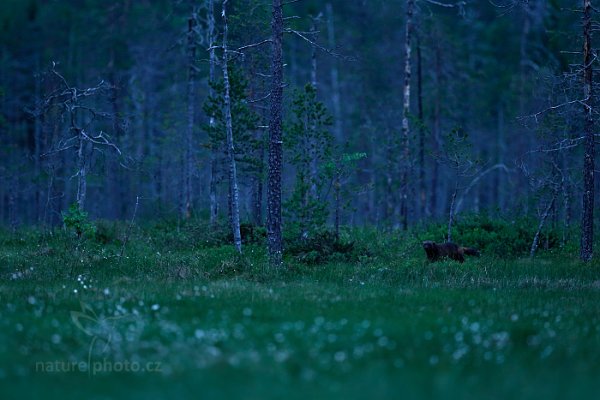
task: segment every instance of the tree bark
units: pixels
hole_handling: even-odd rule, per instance
[[[282,0],[272,0],[272,82],[269,131],[269,155],[267,201],[268,208],[267,219],[268,248],[269,262],[272,267],[280,267],[282,263],[282,242],[281,209],[282,148],[282,111],[283,89],[283,50],[282,46],[283,36],[283,19]]]
[[[422,62],[420,38],[421,37],[417,36],[417,93],[418,107],[419,129],[419,151],[418,155],[419,163],[419,197],[420,207],[419,205],[420,217],[422,218],[429,214],[428,210],[426,197],[425,156],[425,131],[424,118],[423,103],[422,80]]]
[[[115,219],[120,219],[125,215],[125,211],[127,204],[124,200],[127,196],[126,192],[128,185],[127,177],[119,167],[119,163],[112,160],[107,165],[107,184],[110,200],[106,205],[108,209],[106,211],[108,215]],[[110,89],[109,100],[111,104],[113,139],[118,146],[125,133],[123,126],[123,113],[121,99],[122,88],[119,87],[120,83],[115,65],[117,61],[117,56],[115,48],[113,46],[110,50],[110,59],[108,69],[108,75],[111,88]]]
[[[449,212],[448,228],[447,235],[447,242],[451,242],[452,240],[452,226],[454,221],[455,211],[455,203],[457,195],[458,189],[458,175],[456,178],[455,186],[452,194]]]
[[[408,0],[407,4],[406,15],[404,63],[403,107],[402,120],[402,132],[403,150],[400,187],[401,193],[401,222],[403,230],[408,229],[408,173],[410,161],[410,136],[409,115],[410,111],[411,79],[412,70],[411,63],[413,19],[415,0]]]
[[[331,61],[331,75],[332,101],[334,117],[334,136],[338,145],[343,145],[344,140],[343,135],[343,125],[341,104],[340,99],[340,95],[339,72],[337,58],[333,58]],[[328,43],[330,49],[335,49],[336,45],[335,39],[334,20],[332,7],[331,3],[327,3],[326,8],[328,24]]]
[[[441,50],[439,44],[436,44],[435,53],[435,75],[436,93],[434,101],[433,130],[432,151],[435,157],[438,154],[441,134],[441,90],[442,80],[441,57]],[[434,217],[438,214],[437,210],[438,206],[438,192],[439,170],[439,163],[434,159],[431,178],[431,198],[430,202],[431,212]]]
[[[264,153],[264,149],[261,148],[259,152],[259,170],[254,178],[253,186],[252,207],[252,212],[255,225],[260,226],[263,224],[262,206],[263,190],[263,171]]]
[[[227,147],[227,152],[229,164],[229,186],[231,205],[231,227],[233,234],[234,244],[238,252],[242,254],[242,247],[240,229],[239,200],[239,192],[237,178],[237,170],[236,166],[232,125],[230,87],[228,65],[228,23],[226,9],[228,0],[223,0],[222,16],[224,21],[223,32],[223,50],[222,67],[225,91],[224,96],[225,119],[226,125]]]
[[[195,95],[195,83],[196,75],[195,71],[196,43],[196,10],[194,7],[192,14],[188,20],[188,46],[187,50],[188,56],[187,98],[188,103],[187,114],[187,126],[185,136],[184,166],[183,187],[182,216],[186,219],[191,218],[192,198],[193,154],[193,138],[196,102]]]
[[[263,220],[262,203],[264,188],[264,170],[265,148],[263,138],[264,132],[260,129],[256,129],[254,134],[256,142],[260,145],[253,152],[253,156],[256,157],[257,165],[251,176],[251,202],[250,207],[254,224],[258,226],[263,226]],[[265,107],[259,107],[253,102],[249,108],[254,112],[261,115],[261,119],[266,120],[264,113]],[[256,98],[256,89],[255,85],[251,80],[249,87],[249,98],[253,99]],[[250,76],[256,76],[255,65],[254,59],[249,61]],[[260,94],[265,92],[264,81],[261,87]]]
[[[19,223],[18,216],[18,201],[19,183],[18,172],[15,171],[14,175],[10,178],[9,183],[8,202],[7,206],[8,210],[8,218],[12,233],[16,232]]]
[[[504,106],[501,102],[498,107],[498,128],[496,154],[497,164],[504,164],[506,147],[504,113]],[[494,202],[497,206],[500,212],[503,212],[505,203],[504,199],[505,195],[504,185],[505,179],[500,171],[495,174],[495,178],[493,184]]]
[[[580,258],[583,261],[590,261],[593,256],[593,217],[594,195],[594,158],[595,154],[594,131],[592,82],[593,82],[593,53],[591,41],[592,29],[592,21],[591,17],[592,9],[591,0],[583,0],[583,36],[584,40],[583,49],[583,78],[584,110],[585,114],[584,129],[585,142],[584,147],[583,184],[583,197]]]
[[[556,193],[554,193],[552,199],[548,204],[545,210],[540,219],[539,225],[534,237],[530,251],[530,257],[533,258],[538,247],[540,235],[543,228],[546,220],[552,209],[554,205],[556,197]]]
[[[343,132],[343,126],[340,96],[339,73],[337,59],[333,58],[331,61],[331,89],[334,118],[334,123],[333,127],[335,140],[338,146],[342,147],[344,143]],[[341,185],[340,168],[341,170],[340,160],[336,166],[336,171],[334,179],[335,199],[334,223],[336,238],[339,238],[339,232],[341,221]],[[334,19],[332,5],[329,1],[326,5],[328,38],[328,44],[330,49],[335,49],[336,45],[335,38]]]
[[[317,50],[316,46],[312,46],[311,61],[311,85],[317,90]],[[318,28],[317,25],[321,16],[312,17],[311,28],[311,32],[315,32],[313,36],[313,40],[317,41],[318,33],[316,33]]]
[[[210,200],[210,223],[213,228],[216,223],[218,216],[217,184],[218,152],[218,146],[211,146],[210,165],[209,202]],[[215,77],[215,66],[217,61],[213,45],[215,37],[214,0],[208,0],[208,42],[210,47],[209,54],[209,82],[213,84]],[[211,128],[214,128],[215,124],[215,115],[210,115],[209,122]],[[214,89],[209,84],[209,96],[214,96]]]
[[[317,198],[317,177],[318,173],[317,152],[317,144],[314,138],[307,141],[307,151],[311,156],[309,169],[310,191],[310,196],[313,200]],[[311,84],[315,90],[315,100],[316,102],[317,82],[317,47],[312,45],[311,64]],[[317,17],[313,17],[312,20],[311,31],[314,32],[313,40],[317,41],[318,36],[317,31],[321,15],[320,13]],[[311,115],[310,120],[310,125],[309,129],[313,132],[314,136],[316,129],[315,120]]]
[[[571,202],[570,185],[570,181],[563,175],[561,184],[562,204],[563,211],[562,218],[562,235],[561,242],[560,246],[563,247],[567,244],[568,236],[570,230],[571,216]],[[560,153],[561,159],[561,167],[562,171],[565,171],[567,167],[567,157],[564,151]]]
[[[34,122],[34,155],[35,203],[35,218],[38,224],[41,222],[42,210],[41,204],[43,195],[42,190],[42,182],[40,178],[41,168],[41,157],[43,150],[43,124],[42,120],[43,116],[41,108],[42,97],[41,82],[42,78],[39,69],[39,58],[36,62],[37,66],[37,72],[35,78],[35,98],[36,106]]]
[[[335,236],[338,241],[339,239],[340,228],[341,218],[341,183],[339,177],[339,172],[336,173],[334,184],[335,209],[334,220],[334,226]]]
[[[84,210],[85,203],[87,191],[87,182],[86,159],[86,154],[85,150],[87,143],[80,129],[77,130],[78,136],[77,161],[77,178],[78,176],[77,195],[76,200],[79,210]],[[70,118],[74,118],[73,116]]]

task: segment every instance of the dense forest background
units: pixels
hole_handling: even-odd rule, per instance
[[[583,122],[581,63],[581,15],[569,1],[549,0],[510,2],[466,1],[446,7],[427,1],[415,1],[412,35],[409,137],[402,136],[405,65],[406,2],[382,0],[304,0],[283,6],[289,31],[284,34],[284,152],[283,185],[284,220],[316,215],[319,204],[322,218],[332,224],[337,207],[341,224],[390,226],[415,225],[423,221],[447,219],[451,202],[457,214],[476,212],[512,218],[517,215],[541,216],[548,208],[550,217],[567,225],[579,223],[582,189],[583,149],[581,145]],[[84,128],[91,139],[83,148],[87,183],[85,209],[93,218],[130,219],[136,207],[138,218],[195,217],[209,219],[212,192],[219,218],[226,219],[229,197],[221,66],[213,59],[212,85],[209,47],[222,41],[221,1],[214,2],[214,33],[211,40],[207,0],[3,0],[0,4],[0,220],[6,225],[39,224],[49,226],[62,223],[62,214],[77,200],[79,163],[72,127]],[[256,46],[271,36],[271,4],[263,1],[237,0],[228,3],[231,97],[242,221],[265,223],[271,53],[269,42]],[[301,184],[308,185],[316,207],[294,198]],[[77,100],[57,96],[67,87],[79,89]],[[307,130],[313,133],[307,145],[301,141]],[[302,170],[307,165],[313,179],[306,180]],[[305,208],[292,216],[288,211]]]

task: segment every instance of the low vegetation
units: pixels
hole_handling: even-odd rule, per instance
[[[549,230],[548,250],[543,247],[535,259],[527,258],[526,233],[532,233],[525,220],[509,223],[518,229],[501,228],[507,223],[487,221],[495,227],[486,232],[486,220],[473,217],[460,220],[454,237],[462,244],[480,246],[483,255],[460,264],[452,261],[427,263],[420,240],[439,240],[444,227],[432,226],[408,233],[359,229],[342,231],[339,238],[328,232],[289,242],[285,270],[268,270],[261,229],[248,227],[244,255],[239,257],[225,233],[210,235],[208,225],[167,222],[144,227],[101,221],[78,237],[76,228],[46,232],[31,230],[0,234],[0,384],[4,398],[65,396],[62,387],[69,386],[72,399],[94,394],[108,397],[145,398],[198,395],[204,398],[364,398],[365,393],[374,398],[460,398],[505,397],[516,395],[521,398],[590,398],[597,392],[600,369],[600,263],[580,263],[570,244],[560,247],[559,234]],[[474,243],[463,224],[480,231]]]

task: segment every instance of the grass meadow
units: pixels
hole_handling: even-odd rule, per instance
[[[248,244],[241,258],[230,245],[209,245],[176,232],[155,234],[136,228],[128,240],[77,241],[64,232],[43,233],[28,230],[0,233],[0,392],[3,399],[42,398],[104,399],[108,398],[293,399],[375,399],[595,398],[600,388],[600,263],[581,264],[574,249],[540,251],[535,259],[484,254],[460,264],[452,261],[427,263],[417,235],[360,230],[346,232],[363,251],[355,257],[312,264],[299,262],[297,257],[286,257],[286,269],[269,271],[263,244]]]

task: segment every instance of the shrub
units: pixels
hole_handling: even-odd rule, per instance
[[[334,232],[325,230],[314,234],[310,236],[297,239],[296,234],[286,235],[285,240],[285,252],[290,255],[294,256],[299,261],[308,264],[317,264],[324,263],[328,261],[352,261],[357,260],[360,252],[355,246],[354,242],[345,242],[336,237]]]
[[[240,232],[243,245],[252,244],[264,244],[267,234],[266,228],[261,226],[250,223],[240,223]],[[229,228],[228,231],[225,244],[229,244],[233,243],[233,234]]]
[[[534,218],[524,217],[510,220],[500,219],[493,219],[485,215],[468,215],[460,218],[453,227],[453,241],[461,245],[476,247],[484,253],[500,256],[519,256],[528,254],[534,236],[539,223]],[[440,242],[445,240],[447,232],[447,224],[432,224],[419,234],[420,239]],[[560,240],[560,234],[559,230],[550,226],[546,226],[541,233],[540,240],[540,248],[544,248],[546,242],[549,249],[558,247]]]
[[[229,224],[225,223],[218,223],[213,226],[205,222],[197,220],[193,220],[186,222],[179,222],[174,219],[168,219],[152,225],[146,228],[145,230],[157,248],[167,248],[171,250],[196,249],[209,248],[231,245],[233,244],[233,236]],[[240,230],[243,245],[254,244],[263,244],[266,237],[266,229],[261,226],[255,225],[251,223],[241,223]]]
[[[116,221],[100,220],[96,220],[95,223],[96,228],[94,236],[95,241],[101,244],[105,245],[110,244],[121,245],[123,241],[124,237],[124,233],[127,229],[124,222]]]
[[[64,224],[67,229],[73,229],[79,240],[84,236],[93,236],[95,232],[96,228],[94,224],[89,220],[88,213],[83,210],[81,210],[77,204],[73,203],[69,208],[68,211],[62,213],[63,221]]]

